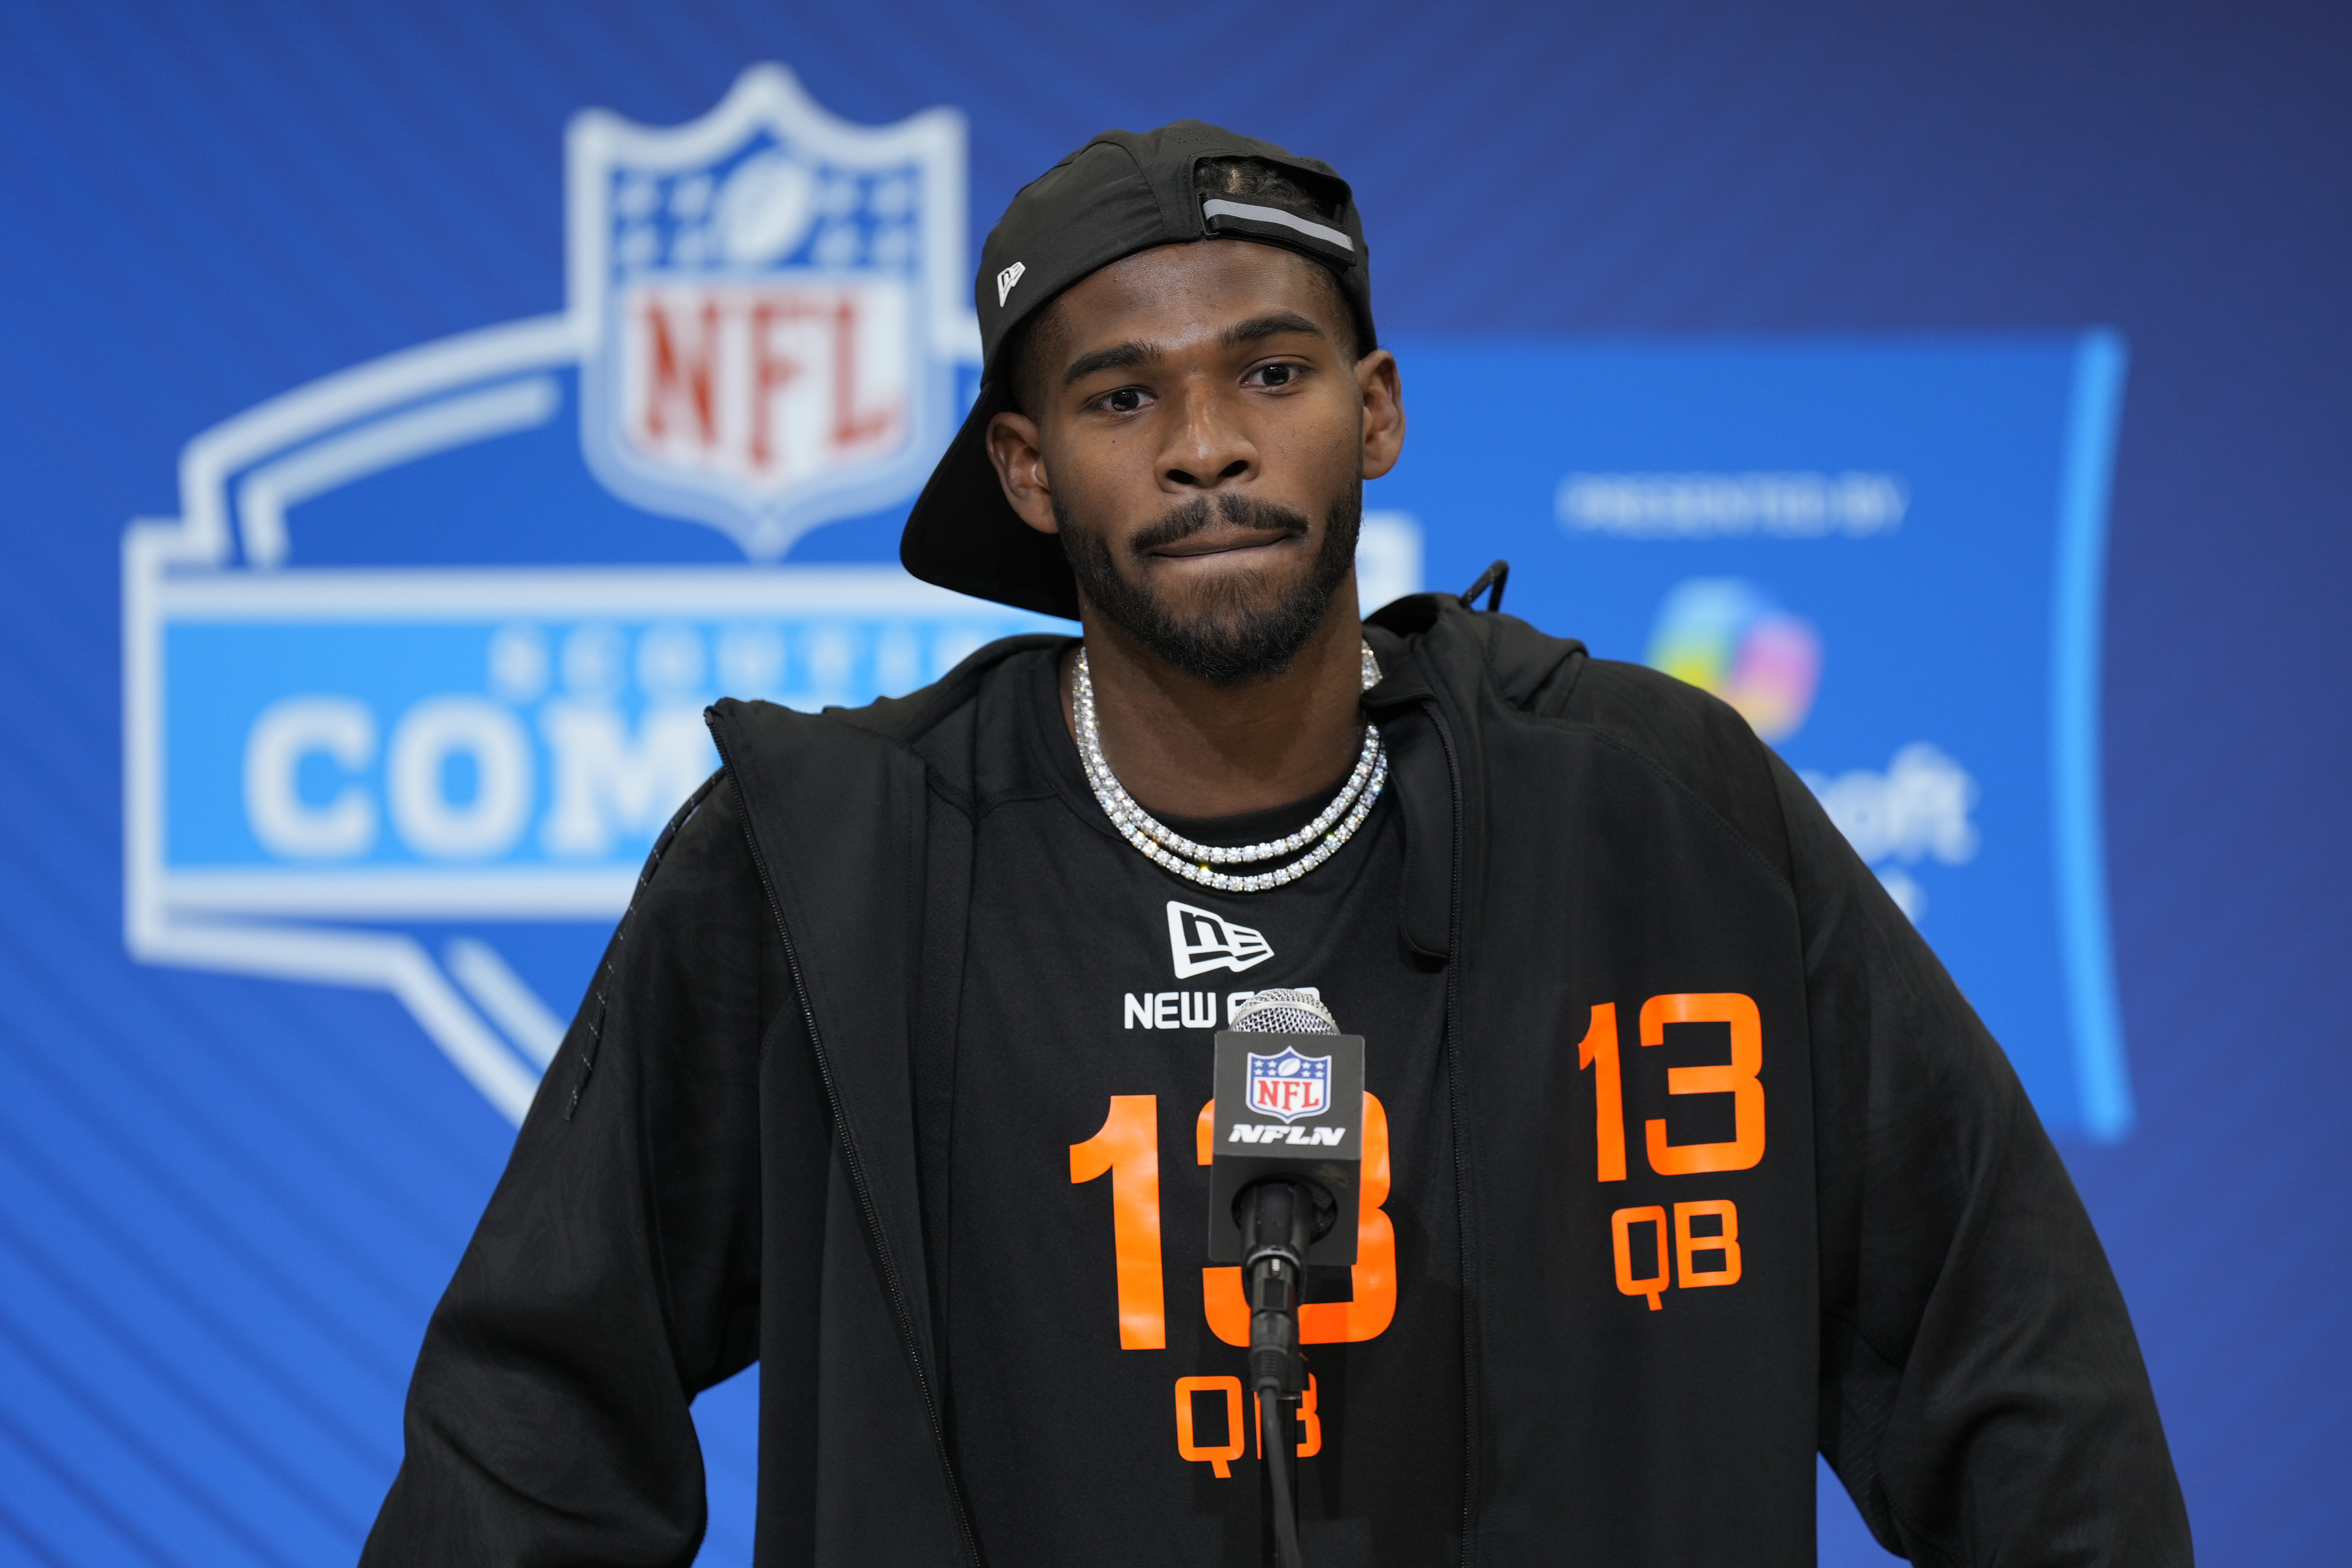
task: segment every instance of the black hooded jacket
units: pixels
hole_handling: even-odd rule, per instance
[[[2006,1060],[1931,952],[1800,783],[1730,709],[1687,686],[1427,595],[1393,605],[1365,628],[1386,673],[1365,700],[1387,738],[1406,846],[1402,937],[1446,978],[1445,1049],[1462,1224],[1465,1564],[1792,1565],[1813,1562],[1813,1453],[1825,1454],[1888,1549],[1936,1564],[2188,1564],[2187,1518],[2126,1307],[2073,1187]],[[952,1040],[985,772],[977,763],[976,697],[1030,637],[992,646],[921,693],[816,717],[728,700],[709,714],[724,763],[663,835],[426,1337],[406,1407],[407,1456],[365,1550],[366,1564],[688,1564],[704,1526],[703,1477],[688,1405],[697,1392],[761,1361],[758,1563],[850,1568],[979,1563],[944,1421],[922,1193],[944,1076],[924,1067]],[[1667,1236],[1686,1211],[1737,1205],[1738,1289],[1677,1289]],[[1642,1042],[1688,1018],[1729,1024],[1730,1064],[1666,1072]],[[1696,1149],[1664,1133],[1675,1094],[1710,1097],[1728,1134]]]

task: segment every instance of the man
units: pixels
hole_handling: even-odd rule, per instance
[[[1316,1280],[1301,1321],[1313,1382],[1296,1426],[1305,1554],[1314,1563],[1810,1563],[1818,1448],[1889,1548],[1934,1563],[2187,1563],[2187,1522],[2128,1319],[2087,1220],[2012,1074],[1939,965],[1793,775],[1714,699],[1445,595],[1408,598],[1360,623],[1351,564],[1362,484],[1396,462],[1405,432],[1397,364],[1374,338],[1362,228],[1349,188],[1327,165],[1192,121],[1097,138],[1020,194],[987,244],[977,292],[988,365],[979,403],[908,520],[905,562],[931,582],[1079,619],[1084,639],[1013,638],[911,697],[814,718],[727,700],[711,716],[725,765],[663,837],[426,1339],[407,1409],[408,1454],[369,1545],[370,1563],[687,1563],[704,1520],[689,1399],[758,1358],[761,1365],[759,1561],[774,1564],[1255,1563],[1261,1550],[1238,1284],[1205,1261],[1210,1039],[1234,1002],[1263,986],[1311,987],[1369,1052],[1359,1262]]]

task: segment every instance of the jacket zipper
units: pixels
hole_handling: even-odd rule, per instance
[[[971,1568],[982,1568],[976,1538],[949,1457],[942,1417],[919,1351],[912,1317],[895,1264],[886,1246],[879,1215],[871,1197],[861,1158],[849,1131],[838,1089],[818,1032],[797,953],[746,805],[744,826],[748,847],[784,952],[788,968],[863,1221],[882,1272],[897,1327],[915,1377],[949,1492],[950,1505]],[[735,773],[727,742],[714,724],[713,739],[729,773]]]
[[[1475,1316],[1475,1291],[1472,1288],[1473,1255],[1465,1123],[1462,1100],[1463,1079],[1458,1039],[1459,975],[1465,959],[1462,945],[1464,821],[1464,791],[1454,742],[1438,704],[1433,700],[1426,704],[1446,759],[1453,812],[1444,1044],[1448,1070],[1448,1098],[1453,1136],[1453,1160],[1456,1182],[1457,1242],[1464,1284],[1463,1356],[1464,1360],[1465,1451],[1460,1563],[1468,1568],[1475,1559],[1475,1524],[1478,1464],[1478,1373]]]

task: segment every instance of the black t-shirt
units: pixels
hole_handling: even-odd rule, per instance
[[[1315,1388],[1297,1466],[1303,1547],[1318,1567],[1433,1563],[1453,1553],[1463,1506],[1461,1269],[1443,1034],[1445,977],[1413,962],[1398,932],[1403,846],[1393,805],[1383,801],[1338,855],[1289,887],[1248,896],[1214,893],[1161,870],[1115,835],[1087,790],[1059,708],[1055,649],[1021,656],[1010,700],[982,717],[982,750],[999,770],[982,805],[947,1138],[926,1128],[926,1144],[948,1151],[933,1241],[946,1326],[949,1425],[982,1551],[991,1562],[1019,1564],[1258,1564],[1262,1559],[1256,1437],[1243,1384],[1246,1322],[1234,1268],[1204,1275],[1208,1172],[1200,1119],[1213,1094],[1213,1039],[1236,998],[1270,986],[1312,987],[1367,1049],[1367,1090],[1385,1117],[1389,1182],[1380,1194],[1377,1126],[1370,1126],[1358,1268],[1316,1270],[1301,1325]],[[1205,842],[1243,845],[1286,833],[1313,816],[1328,796],[1276,811],[1174,827]]]

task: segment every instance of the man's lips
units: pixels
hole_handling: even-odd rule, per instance
[[[1268,547],[1303,537],[1292,530],[1246,531],[1213,529],[1191,535],[1182,540],[1145,552],[1147,555],[1164,558],[1188,559]]]

